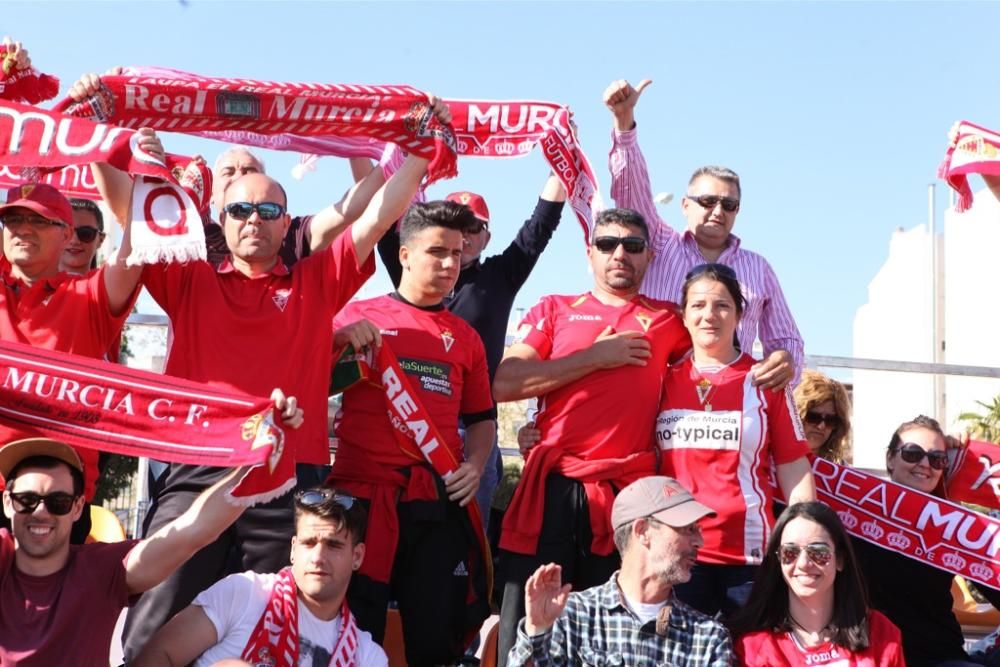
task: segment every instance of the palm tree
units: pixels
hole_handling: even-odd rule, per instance
[[[976,400],[976,404],[984,408],[985,412],[964,412],[958,416],[958,420],[965,422],[969,425],[970,435],[974,438],[1000,444],[1000,395],[994,397],[991,404]]]

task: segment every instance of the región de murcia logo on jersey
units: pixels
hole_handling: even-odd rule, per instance
[[[292,290],[290,289],[277,289],[272,297],[273,300],[278,309],[284,312],[286,306]]]
[[[445,330],[441,332],[441,338],[446,352],[449,352],[455,341],[453,334],[450,330]]]

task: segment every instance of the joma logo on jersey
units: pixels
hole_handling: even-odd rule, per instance
[[[578,321],[601,321],[602,317],[598,315],[573,314],[569,316],[569,322]]]

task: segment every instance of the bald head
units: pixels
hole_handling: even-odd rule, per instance
[[[241,271],[244,265],[254,265],[259,270],[267,271],[276,263],[284,236],[290,223],[290,218],[285,211],[287,200],[284,189],[277,181],[262,173],[249,173],[233,181],[225,193],[223,211],[220,215],[228,248],[233,256],[234,265]],[[272,204],[280,206],[280,214],[272,217],[266,209],[263,216],[259,205]],[[224,212],[227,206],[239,203],[247,204],[242,211]]]

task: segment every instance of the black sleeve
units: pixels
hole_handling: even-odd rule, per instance
[[[973,582],[976,588],[989,602],[995,609],[1000,609],[1000,590],[985,585],[978,582]]]
[[[389,275],[391,281],[394,287],[398,288],[401,280],[402,268],[399,258],[400,240],[398,222],[378,240],[377,247],[379,256]]]
[[[498,258],[503,267],[503,271],[512,286],[518,289],[525,282],[551,238],[560,221],[564,202],[553,202],[540,198],[530,219],[523,224],[514,240]]]

